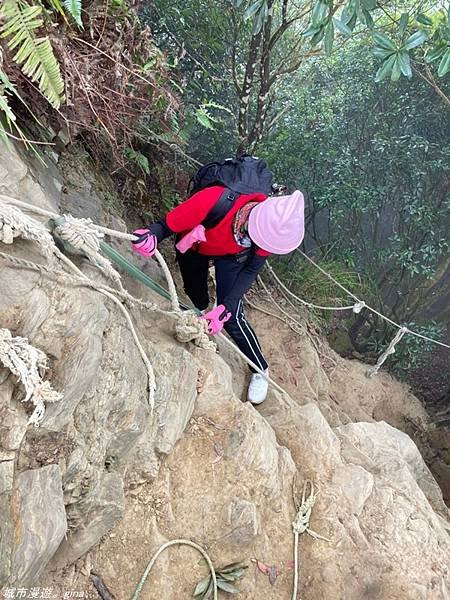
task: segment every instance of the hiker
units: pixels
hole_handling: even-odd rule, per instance
[[[248,291],[270,254],[287,254],[299,246],[304,236],[304,196],[298,191],[286,196],[269,197],[264,192],[237,193],[222,185],[213,185],[200,190],[166,214],[165,218],[144,229],[138,229],[132,233],[138,238],[131,243],[134,251],[145,257],[151,257],[161,241],[173,234],[177,234],[176,254],[186,293],[207,323],[208,332],[213,335],[218,333],[224,328],[242,352],[267,376],[268,366],[255,333],[245,319],[242,296]],[[262,403],[266,398],[268,386],[266,377],[254,371],[248,389],[247,399],[254,405]],[[208,273],[210,262],[214,263],[216,284],[217,306],[209,312]]]

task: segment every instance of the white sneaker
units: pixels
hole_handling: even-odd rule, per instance
[[[262,403],[266,398],[268,390],[268,380],[264,376],[259,373],[254,373],[251,378],[248,390],[247,399],[254,405],[258,405]],[[268,368],[264,372],[265,375],[268,376]]]

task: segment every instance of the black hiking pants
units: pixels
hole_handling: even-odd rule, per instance
[[[248,266],[255,260],[251,255],[247,260],[241,261],[234,254],[213,258],[215,270],[217,298],[217,305],[224,304],[232,316],[224,325],[225,330],[244,354],[262,370],[267,369],[268,365],[262,353],[261,348],[255,333],[246,320],[243,307],[243,294],[239,294],[239,289],[243,288],[248,289],[258,273]],[[184,290],[196,308],[204,311],[208,306],[210,301],[208,291],[208,272],[210,257],[189,250],[183,254],[177,252],[177,258],[184,284]]]

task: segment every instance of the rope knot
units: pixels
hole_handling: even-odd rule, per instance
[[[370,378],[377,374],[384,363],[389,356],[395,353],[396,349],[396,345],[400,342],[404,335],[410,330],[405,326],[400,327],[395,336],[391,341],[387,349],[382,353],[377,362],[375,366],[371,368],[366,371],[366,376]]]
[[[179,341],[185,343],[192,341],[197,346],[203,349],[216,351],[217,348],[215,343],[208,337],[206,330],[206,321],[200,319],[194,311],[188,310],[189,311],[180,312],[175,324],[175,338]]]
[[[74,248],[91,253],[98,253],[100,250],[100,241],[104,238],[104,234],[98,231],[90,218],[76,218],[69,214],[64,214],[63,216],[55,220],[55,233],[63,240],[71,244]]]
[[[355,314],[359,314],[366,305],[364,301],[359,301],[354,304],[353,309],[352,309]]]
[[[21,237],[21,238],[33,241],[38,242],[47,257],[51,258],[53,254],[55,246],[52,237],[42,224],[25,214],[20,209],[5,204],[1,206],[0,217],[0,242],[9,245],[13,244],[15,238]]]
[[[100,268],[103,273],[117,284],[120,290],[123,290],[120,275],[113,267],[110,261],[100,254],[100,243],[105,236],[89,218],[76,218],[69,214],[64,214],[63,216],[54,220],[55,224],[54,232],[60,239],[69,244],[74,248],[85,254],[90,262]]]
[[[28,421],[29,424],[39,425],[43,418],[45,411],[45,404],[55,402],[62,399],[62,394],[53,390],[49,382],[42,380],[42,376],[47,368],[47,357],[41,350],[36,348],[29,344],[27,339],[20,337],[13,337],[11,333],[8,329],[0,329],[0,362],[14,374],[23,386],[25,391],[25,396],[21,402],[33,401],[35,408]]]

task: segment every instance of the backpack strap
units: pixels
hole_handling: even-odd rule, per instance
[[[231,190],[226,188],[222,193],[203,221],[202,224],[206,229],[211,228],[217,225],[233,207],[240,194]]]

